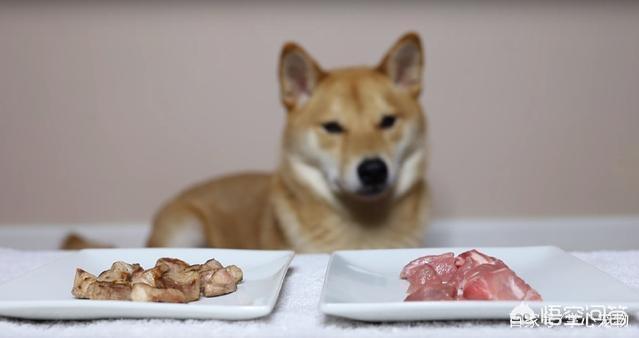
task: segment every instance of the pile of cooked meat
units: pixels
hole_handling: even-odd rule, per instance
[[[523,300],[538,301],[542,300],[541,296],[502,261],[496,258],[484,254],[476,250],[470,250],[455,257],[452,252],[436,255],[425,256],[416,259],[407,264],[400,273],[400,278],[405,279],[410,283],[405,301],[462,300]]]
[[[110,269],[102,272],[97,277],[77,267],[72,292],[73,296],[77,298],[99,300],[126,300],[151,302],[185,303],[197,300],[202,296],[209,297],[223,295],[236,291],[237,285],[243,278],[243,271],[235,265],[224,266],[213,258],[202,264],[190,265],[181,260],[173,258],[159,258],[153,268],[145,270],[138,264],[130,264],[120,261],[113,263]]]

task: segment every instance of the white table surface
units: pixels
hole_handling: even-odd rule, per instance
[[[298,255],[293,261],[283,287],[280,299],[272,315],[256,320],[238,322],[207,320],[162,320],[158,319],[138,320],[45,321],[18,320],[0,317],[0,337],[123,337],[134,336],[157,337],[277,337],[281,336],[294,337],[462,337],[468,336],[481,337],[639,337],[639,313],[634,313],[629,326],[625,328],[592,328],[580,327],[574,328],[562,326],[553,328],[540,327],[532,329],[511,328],[508,321],[448,321],[392,323],[366,323],[325,316],[318,311],[318,301],[329,255]],[[639,288],[639,251],[599,251],[574,253],[580,258],[598,267],[630,286]],[[0,284],[25,272],[25,267],[34,268],[59,257],[61,252],[18,251],[0,248]]]

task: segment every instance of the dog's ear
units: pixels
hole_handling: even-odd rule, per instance
[[[424,65],[424,55],[421,41],[417,33],[411,32],[404,35],[391,47],[382,60],[377,69],[388,76],[396,86],[416,97],[420,94],[422,85],[422,77]]]
[[[303,104],[311,95],[314,89],[320,80],[324,75],[324,73],[319,66],[305,50],[296,44],[289,42],[284,45],[281,52],[279,66],[279,75],[281,99],[284,106],[290,111],[295,107]]]

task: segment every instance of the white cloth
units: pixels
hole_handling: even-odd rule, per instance
[[[532,329],[511,328],[509,321],[450,321],[387,323],[366,323],[325,316],[319,312],[318,303],[327,262],[329,255],[298,255],[294,260],[285,280],[279,301],[273,313],[269,317],[248,321],[187,320],[170,320],[156,319],[138,320],[130,319],[77,321],[35,321],[0,318],[0,337],[124,337],[133,336],[156,337],[277,337],[284,336],[292,338],[303,337],[513,337],[639,337],[639,323],[636,319],[637,312],[627,328],[572,328],[563,326],[552,328],[540,327]],[[630,286],[639,288],[639,251],[600,251],[575,253],[576,256],[594,265]],[[34,268],[60,256],[60,252],[41,252],[0,249],[0,284],[25,272],[25,267]]]

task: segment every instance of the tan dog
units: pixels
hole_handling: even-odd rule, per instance
[[[289,42],[282,49],[279,68],[281,100],[287,111],[287,120],[282,142],[281,160],[278,170],[272,174],[248,174],[224,177],[197,185],[180,194],[162,208],[155,217],[148,246],[159,246],[279,249],[288,248],[301,252],[322,252],[350,248],[381,248],[418,246],[422,241],[429,195],[424,177],[426,121],[418,100],[421,89],[423,66],[423,54],[420,39],[415,33],[409,33],[398,40],[376,68],[357,67],[325,71],[298,45]]]

